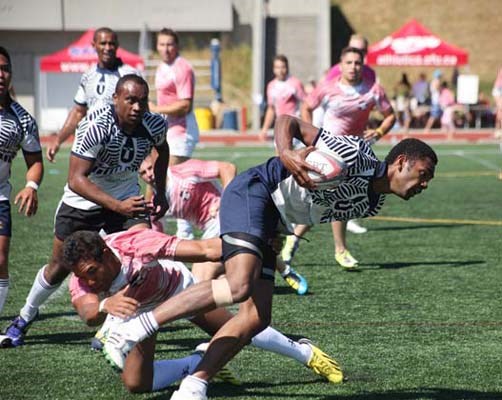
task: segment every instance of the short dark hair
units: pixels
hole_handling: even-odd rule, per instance
[[[279,54],[274,57],[273,62],[278,61],[280,61],[286,64],[286,68],[288,69],[289,72],[289,64],[288,59],[285,55],[281,54]]]
[[[148,94],[149,88],[148,83],[141,77],[139,75],[133,74],[127,74],[123,76],[122,76],[118,81],[115,88],[115,93],[118,94],[122,89],[126,82],[132,81],[133,82],[137,84],[141,85],[145,87]]]
[[[7,60],[9,65],[11,65],[11,60],[10,55],[8,51],[5,47],[1,46],[0,47],[0,55],[4,56]]]
[[[170,28],[163,28],[158,32],[157,36],[164,35],[173,37],[176,44],[177,45],[179,45],[179,38],[177,32]]]
[[[361,58],[361,60],[364,60],[364,52],[360,49],[353,47],[345,47],[341,52],[340,59],[342,59],[346,54],[350,53],[354,53],[358,54]]]
[[[75,232],[65,239],[63,244],[61,264],[66,270],[73,271],[81,261],[90,260],[94,260],[100,262],[103,260],[104,249],[106,248],[106,244],[99,234],[98,232],[84,230]]]
[[[98,35],[101,33],[110,34],[112,34],[114,38],[118,43],[118,37],[117,33],[110,28],[106,27],[101,27],[97,29],[96,29],[93,36],[93,40],[95,43],[98,39]]]
[[[438,162],[438,158],[436,154],[432,148],[427,144],[419,139],[413,138],[408,138],[403,140],[394,146],[390,151],[384,160],[389,164],[391,164],[396,160],[399,155],[404,155],[411,161],[422,160],[428,158],[436,165]]]

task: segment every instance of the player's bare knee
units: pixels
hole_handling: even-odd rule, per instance
[[[232,296],[234,303],[240,303],[247,300],[250,296],[252,292],[252,284],[248,282],[242,282],[238,284],[232,284],[230,285],[232,293]]]

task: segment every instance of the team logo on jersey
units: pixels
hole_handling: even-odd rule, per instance
[[[135,156],[135,145],[134,140],[130,137],[126,137],[125,140],[124,144],[123,144],[120,156],[120,161],[124,164],[128,164],[132,162]]]
[[[105,91],[105,75],[103,74],[102,73],[101,77],[98,82],[96,88],[96,93],[99,95],[103,95],[103,94]]]
[[[188,201],[190,198],[190,192],[187,190],[182,190],[180,193],[180,198],[183,200]]]

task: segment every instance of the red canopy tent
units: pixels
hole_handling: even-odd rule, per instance
[[[54,53],[42,57],[40,61],[40,68],[42,72],[83,73],[93,65],[97,63],[97,56],[95,51],[91,44],[94,33],[94,29],[89,29],[77,40],[65,48]],[[126,64],[130,65],[139,70],[144,70],[144,63],[142,58],[138,55],[119,48],[116,55]]]
[[[468,60],[468,53],[464,50],[447,43],[432,33],[414,19],[412,19],[397,31],[384,39],[370,46],[367,54],[366,63],[370,65],[383,66],[426,66],[449,67],[457,66],[467,64]]]

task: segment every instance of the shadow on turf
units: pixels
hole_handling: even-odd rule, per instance
[[[258,389],[263,389],[275,387],[280,387],[284,386],[288,387],[298,385],[314,384],[320,382],[321,378],[317,379],[299,382],[298,380],[292,381],[284,381],[276,383],[270,382],[259,382],[255,381],[251,382],[246,382],[239,386],[236,386],[224,383],[211,383],[208,393],[211,399],[214,398],[229,398],[246,396],[259,399],[262,398],[272,398],[277,399],[282,398],[286,399],[291,398],[305,399],[305,393],[291,394],[293,393],[283,393],[260,391],[255,391]],[[153,400],[165,400],[172,393],[168,390],[148,399]],[[175,390],[177,386],[172,389]]]
[[[379,392],[363,393],[351,395],[341,395],[325,396],[321,398],[324,400],[405,400],[414,400],[418,399],[431,400],[483,400],[500,400],[502,397],[502,392],[483,392],[468,390],[461,390],[442,388],[417,388],[419,389],[414,389],[395,391]]]
[[[452,267],[473,266],[481,264],[486,264],[485,260],[453,260],[449,261],[436,261],[404,262],[380,263],[360,263],[358,269],[351,271],[343,271],[336,265],[332,263],[303,263],[302,266],[315,268],[320,267],[332,267],[336,268],[336,272],[341,271],[341,272],[354,273],[375,269],[397,269],[410,267],[427,266],[448,266]],[[284,294],[295,293],[285,286],[280,292],[276,292],[278,288],[275,289],[274,294]],[[314,294],[309,292],[308,294]]]
[[[298,296],[294,290],[291,287],[287,286],[276,286],[274,289],[274,295],[279,295],[277,296],[286,295],[294,295]],[[310,288],[309,291],[303,295],[300,296],[303,297],[307,297],[315,294],[315,293],[310,291]]]

